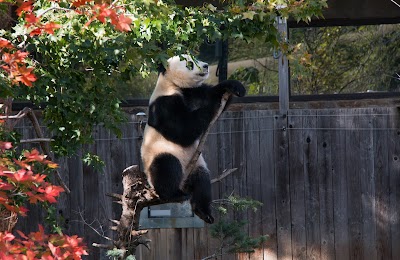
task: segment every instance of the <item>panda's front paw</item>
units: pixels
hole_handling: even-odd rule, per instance
[[[241,97],[245,96],[246,92],[246,90],[242,83],[240,81],[234,80],[227,80],[223,83],[226,84],[226,89],[231,93],[236,96]]]

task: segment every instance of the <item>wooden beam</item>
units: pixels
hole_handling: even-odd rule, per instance
[[[278,57],[279,65],[279,110],[282,115],[286,115],[289,109],[289,99],[290,95],[289,82],[289,73],[288,60],[285,54],[281,52]],[[286,18],[278,17],[277,20],[277,24],[278,30],[283,40],[287,42],[287,30],[288,30]]]

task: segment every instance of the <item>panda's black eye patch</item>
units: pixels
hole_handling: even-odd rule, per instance
[[[190,61],[187,61],[186,66],[189,70],[193,70],[194,68],[194,62]]]

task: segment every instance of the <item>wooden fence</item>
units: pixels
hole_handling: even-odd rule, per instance
[[[213,184],[213,196],[216,200],[232,193],[264,202],[262,208],[256,212],[248,211],[240,217],[248,220],[247,232],[251,235],[269,234],[268,242],[253,254],[229,255],[222,256],[217,259],[363,259],[400,259],[400,117],[398,108],[391,107],[319,109],[304,109],[290,110],[287,116],[280,115],[277,110],[253,110],[244,108],[225,112],[209,136],[204,154],[214,179],[226,169],[238,168],[238,170],[218,183]],[[84,224],[84,220],[106,236],[111,236],[108,219],[118,219],[121,211],[119,204],[113,204],[105,194],[110,192],[121,193],[121,173],[127,166],[139,163],[140,136],[134,114],[130,114],[130,121],[121,127],[123,134],[121,140],[100,126],[95,128],[96,143],[87,149],[100,155],[107,165],[101,172],[82,164],[78,157],[60,159],[62,176],[71,189],[71,195],[62,195],[58,208],[58,214],[63,217],[64,226],[68,233],[84,236],[87,243],[106,243],[91,228]],[[201,259],[216,252],[220,244],[210,238],[209,227],[204,228],[151,229],[148,236],[152,240],[151,249],[139,248],[138,259],[173,260]],[[17,226],[25,231],[37,230],[37,223],[43,220],[42,211],[31,206],[30,216],[20,220]],[[91,259],[106,259],[104,250],[90,247]],[[33,135],[32,127],[19,125],[25,137]]]

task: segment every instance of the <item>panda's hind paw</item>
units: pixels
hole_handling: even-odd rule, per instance
[[[204,221],[209,224],[212,224],[214,221],[214,219],[212,215],[208,213],[203,212],[203,211],[196,208],[194,209],[193,210],[193,211],[198,217]]]

